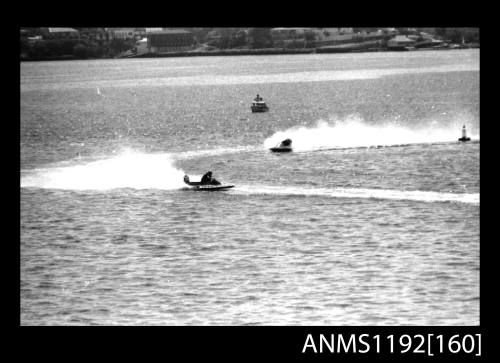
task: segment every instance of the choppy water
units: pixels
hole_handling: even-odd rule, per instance
[[[479,325],[479,50],[384,53],[180,58],[21,63],[21,325],[110,324],[157,325]],[[183,175],[198,176],[211,169],[216,178],[237,185],[233,190],[209,193],[184,190]],[[294,153],[273,155],[267,149],[287,137],[293,138]],[[249,104],[258,92],[270,105],[269,113],[251,114]],[[472,143],[457,143],[463,123],[468,129]]]

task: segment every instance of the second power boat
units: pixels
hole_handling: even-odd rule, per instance
[[[291,152],[292,150],[292,140],[288,138],[284,140],[275,147],[269,149],[273,152]]]

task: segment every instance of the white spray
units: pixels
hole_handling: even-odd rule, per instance
[[[274,147],[286,138],[292,139],[294,151],[305,151],[318,150],[332,148],[344,148],[401,145],[411,144],[426,143],[449,142],[456,141],[456,135],[452,127],[441,127],[437,126],[414,129],[389,123],[373,125],[366,124],[360,117],[354,116],[350,116],[343,120],[336,120],[332,118],[329,122],[323,120],[319,120],[314,127],[293,127],[284,131],[278,131],[263,142],[266,148]]]
[[[75,165],[47,167],[23,172],[21,176],[21,187],[31,187],[57,189],[82,190],[104,190],[120,188],[149,189],[177,189],[184,186],[182,179],[184,174],[182,170],[175,168],[169,154],[146,154],[133,151],[125,151],[119,155],[111,158],[81,164],[81,161],[75,160]]]

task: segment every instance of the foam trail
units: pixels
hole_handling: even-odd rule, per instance
[[[281,186],[257,185],[239,185],[231,191],[232,193],[243,194],[265,194],[284,195],[307,196],[318,196],[334,198],[350,198],[373,199],[398,200],[404,200],[428,202],[456,202],[470,204],[479,204],[479,193],[447,193],[427,191],[407,191],[379,189],[347,188],[312,188]]]
[[[336,148],[347,148],[381,146],[389,146],[413,144],[445,142],[455,142],[460,137],[461,127],[452,128],[432,127],[421,129],[410,129],[402,126],[389,124],[375,125],[369,125],[357,116],[349,116],[346,120],[329,122],[320,119],[314,127],[293,127],[284,131],[278,131],[264,141],[264,148],[274,147],[286,138],[291,138],[294,151],[307,151]],[[470,135],[472,139],[479,139],[478,135]]]
[[[261,146],[242,146],[230,148],[222,148],[202,150],[196,150],[181,152],[176,153],[171,155],[177,160],[181,160],[194,158],[198,157],[213,156],[236,153],[245,152],[252,152],[261,150],[265,149]]]
[[[106,190],[120,188],[149,189],[177,189],[184,186],[182,179],[184,174],[182,170],[175,168],[169,154],[147,154],[131,151],[125,151],[119,155],[111,158],[94,161],[83,164],[77,160],[75,165],[58,166],[22,171],[21,178],[21,187],[75,190]]]

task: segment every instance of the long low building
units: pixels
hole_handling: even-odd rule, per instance
[[[163,30],[162,32],[158,32],[147,34],[147,47],[150,53],[162,53],[180,51],[184,51],[194,49],[195,43],[194,35],[190,32],[182,29],[176,29],[174,30]]]
[[[412,46],[416,43],[415,40],[413,40],[403,35],[399,35],[387,41],[387,44],[388,48],[399,48],[403,47]]]
[[[72,39],[79,38],[79,31],[73,28],[44,28],[43,33],[44,31],[44,38],[51,39]]]

